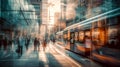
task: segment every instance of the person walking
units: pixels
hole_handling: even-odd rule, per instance
[[[20,53],[19,53],[21,57],[23,53],[23,47],[25,44],[25,38],[22,37],[24,36],[20,36],[18,40],[18,48]]]
[[[34,51],[38,50],[37,49],[37,41],[38,43],[37,38],[35,38],[34,41]]]
[[[52,34],[50,37],[50,39],[53,45],[55,44],[55,36]]]
[[[26,45],[26,49],[27,51],[29,46],[30,40],[30,38],[28,37],[26,37],[26,42],[25,47]]]
[[[46,40],[47,42],[46,38],[44,41],[43,39],[43,45],[42,43],[43,47],[43,51],[45,51],[47,43]]]
[[[12,50],[12,45],[13,41],[14,40],[10,39],[9,38],[8,43],[9,50]]]
[[[37,46],[36,46],[38,50],[39,52],[40,50],[40,42],[38,37],[37,39]]]
[[[3,38],[3,44],[5,52],[7,49],[8,44],[8,40],[6,36],[4,40]]]

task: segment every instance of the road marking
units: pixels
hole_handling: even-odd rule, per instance
[[[75,64],[79,67],[83,67],[80,65],[74,60],[64,54],[52,45],[51,45],[56,51],[62,55]]]

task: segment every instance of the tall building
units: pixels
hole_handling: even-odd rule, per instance
[[[41,12],[42,8],[42,0],[29,0],[29,4],[32,4],[34,6],[35,10],[35,14],[37,17],[37,19],[32,19],[35,20],[38,22],[39,26],[39,32],[38,32],[40,35],[40,29],[42,21],[41,23],[42,20],[41,17],[42,10]]]
[[[41,9],[41,23],[42,21],[40,32],[41,30],[41,35],[44,36],[47,31],[47,27],[48,19],[48,0],[42,0],[41,3],[42,3],[41,6],[42,6]]]
[[[42,24],[47,24],[48,22],[48,0],[42,0]]]
[[[60,13],[58,12],[57,11],[54,15],[54,24],[55,22],[54,26],[56,27],[54,27],[55,31],[58,31],[59,30],[60,22]]]

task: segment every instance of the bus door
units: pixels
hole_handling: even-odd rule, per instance
[[[74,51],[74,45],[75,39],[74,41],[75,34],[73,29],[71,30],[70,31],[70,50]]]

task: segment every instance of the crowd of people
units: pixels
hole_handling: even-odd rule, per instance
[[[44,46],[43,47],[43,50],[44,52],[47,45],[47,39],[44,39],[44,40],[37,37],[33,38],[29,37],[26,37],[26,38],[22,36],[19,36],[18,40],[17,41],[18,45],[18,49],[15,51],[21,55],[23,54],[23,47],[26,46],[26,49],[27,51],[31,41],[34,46],[34,51],[40,51],[40,45]]]
[[[7,39],[7,37],[2,37],[0,40],[0,50],[3,45],[3,49],[6,51],[8,48],[9,46],[9,49],[12,48],[12,44],[13,40],[11,39]]]
[[[45,38],[41,39],[37,37],[25,36],[20,35],[18,36],[14,39],[9,39],[6,37],[5,37],[1,39],[0,40],[0,49],[3,45],[3,48],[6,52],[8,49],[9,48],[13,45],[16,45],[17,47],[15,51],[17,53],[18,53],[19,56],[22,56],[24,50],[23,50],[25,47],[26,51],[29,49],[30,43],[32,46],[32,43],[34,47],[34,51],[40,51],[41,49],[40,50],[40,45],[42,45],[43,49],[43,51],[45,51],[47,44],[51,41],[52,41],[54,45],[55,41],[56,40],[52,38],[52,39]],[[12,48],[11,47],[11,49],[12,49]]]

